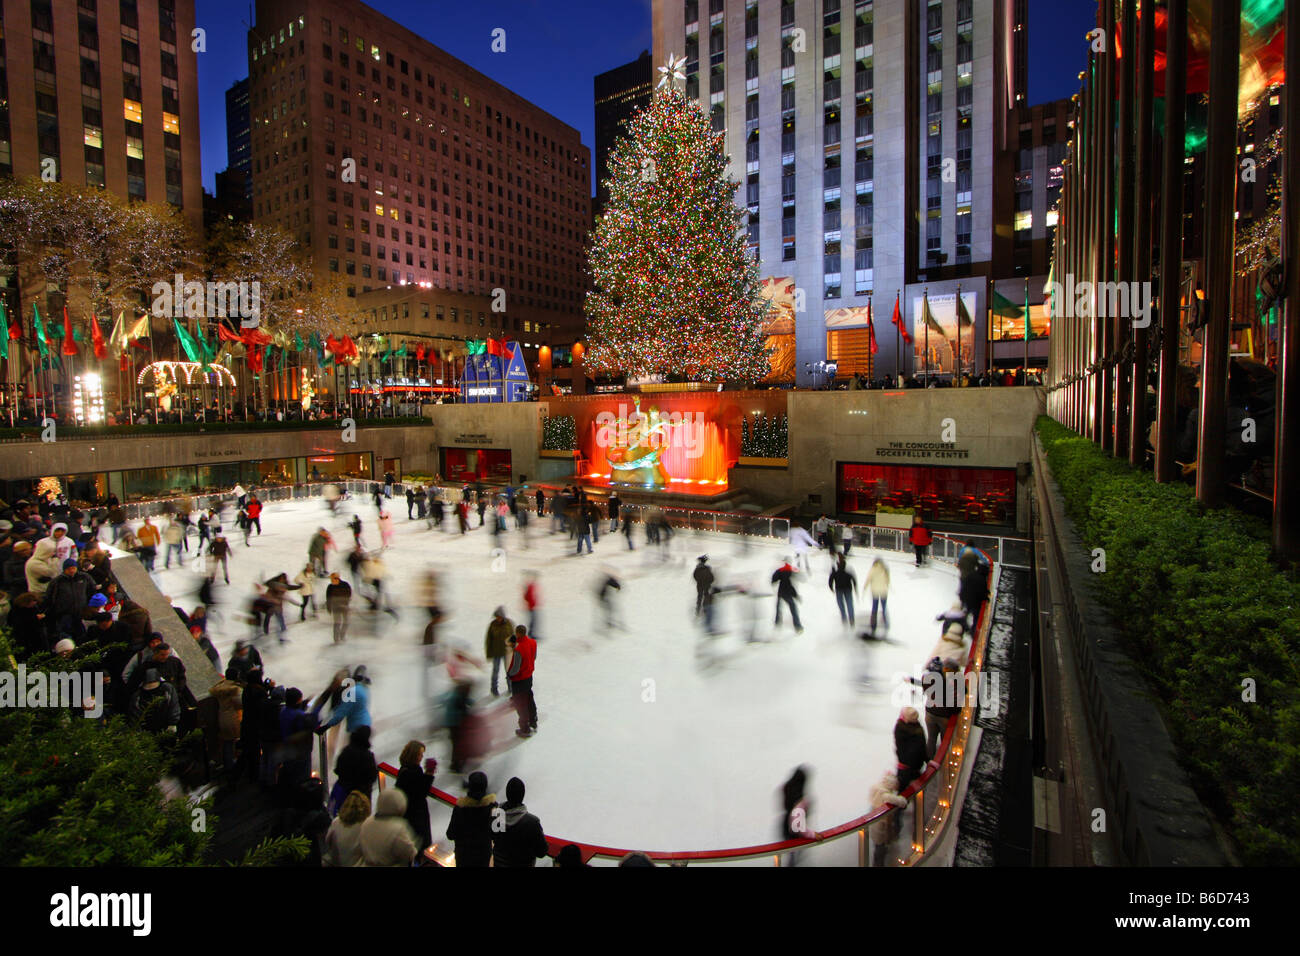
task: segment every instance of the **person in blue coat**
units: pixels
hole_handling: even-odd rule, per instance
[[[323,731],[346,720],[345,730],[350,734],[361,726],[370,727],[372,722],[369,709],[370,679],[364,666],[358,666],[354,672],[350,683],[341,688],[338,701],[333,708],[330,718],[319,728]]]

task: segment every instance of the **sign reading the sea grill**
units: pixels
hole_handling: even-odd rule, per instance
[[[461,434],[455,436],[453,440],[454,444],[470,445],[484,447],[490,444],[489,436],[485,434]]]
[[[955,443],[943,442],[890,442],[887,447],[876,447],[877,457],[886,457],[925,460],[950,459],[964,459],[969,457],[969,450],[956,448]]]

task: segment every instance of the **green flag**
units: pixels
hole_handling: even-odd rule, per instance
[[[201,326],[196,326],[196,340],[201,354],[202,372],[206,373],[211,371],[211,363],[216,358],[217,347],[215,341],[210,341],[204,337]]]
[[[1023,315],[1025,324],[1025,332],[1024,337],[1026,342],[1030,340],[1031,336],[1030,303],[1029,305],[1029,284],[1027,279],[1025,285],[1025,302]]]
[[[182,323],[176,317],[173,320],[178,340],[189,362],[199,363],[203,362],[203,356],[194,338]]]
[[[34,320],[34,326],[37,338],[40,357],[44,358],[49,355],[48,341],[46,331],[38,309],[35,303],[33,304]]]
[[[486,342],[481,340],[466,340],[467,355],[481,355],[486,354]]]
[[[7,315],[3,301],[4,300],[0,300],[0,358],[9,359],[9,328],[7,320]]]
[[[394,352],[393,356],[397,358],[406,358],[408,354],[407,344],[404,342],[401,348]]]
[[[305,345],[298,332],[295,330],[294,337],[294,342],[293,349],[297,352],[301,352],[305,350]]]
[[[992,297],[992,310],[995,315],[1008,318],[1019,318],[1023,316],[1023,312],[1020,306],[1012,302],[994,290]]]

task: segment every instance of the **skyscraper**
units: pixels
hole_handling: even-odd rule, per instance
[[[981,321],[993,246],[994,151],[1015,100],[1013,0],[654,0],[654,61],[674,53],[686,56],[686,88],[712,116],[715,129],[725,130],[732,174],[741,184],[738,199],[748,212],[749,244],[792,332],[791,355],[799,384],[826,380],[817,363],[838,360],[840,373],[870,370],[875,376],[918,369],[921,361],[901,344],[889,321],[897,293],[906,324],[915,326],[921,295],[975,294],[973,313]],[[868,301],[872,304],[879,352],[872,358],[867,328]]]
[[[540,328],[533,341],[572,342],[580,332],[583,291],[582,246],[590,224],[590,157],[576,130],[373,9],[354,0],[258,0],[256,26],[248,32],[254,220],[281,226],[310,248],[318,269],[343,275],[350,294],[404,284],[492,296],[505,307],[457,334],[471,337]]]
[[[605,182],[609,154],[618,138],[624,134],[623,124],[638,110],[649,104],[652,92],[652,63],[650,54],[647,49],[635,60],[596,76],[593,83],[595,106],[595,139],[596,209],[601,210],[608,199]]]
[[[0,87],[0,174],[18,177],[39,176],[67,183],[101,186],[122,196],[179,206],[195,228],[201,227],[203,211],[200,163],[196,60],[190,38],[195,25],[194,0],[123,0],[97,3],[92,0],[3,0],[0,47],[4,67]]]
[[[227,169],[246,174],[243,179],[247,200],[252,200],[251,159],[251,121],[249,91],[249,82],[247,78],[236,82],[226,92],[226,97]]]

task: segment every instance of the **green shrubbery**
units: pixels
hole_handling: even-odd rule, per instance
[[[1038,433],[1071,518],[1088,549],[1104,548],[1107,569],[1095,578],[1096,591],[1157,694],[1181,758],[1198,791],[1238,843],[1244,862],[1258,864],[1300,864],[1300,813],[1294,804],[1300,781],[1300,584],[1270,561],[1269,529],[1263,522],[1230,509],[1204,510],[1186,485],[1157,484],[1148,473],[1136,471],[1048,417],[1039,418]],[[1253,688],[1254,702],[1243,702],[1248,680]]]
[[[214,819],[196,833],[191,807],[185,799],[165,801],[158,784],[172,767],[156,738],[120,718],[104,724],[58,708],[0,710],[0,865],[57,866],[138,866],[198,864],[207,848]],[[28,672],[75,669],[78,663],[46,655],[26,662]],[[8,669],[12,651],[0,629],[0,668]]]
[[[576,422],[572,416],[549,416],[542,419],[542,450],[569,451],[577,448]]]

